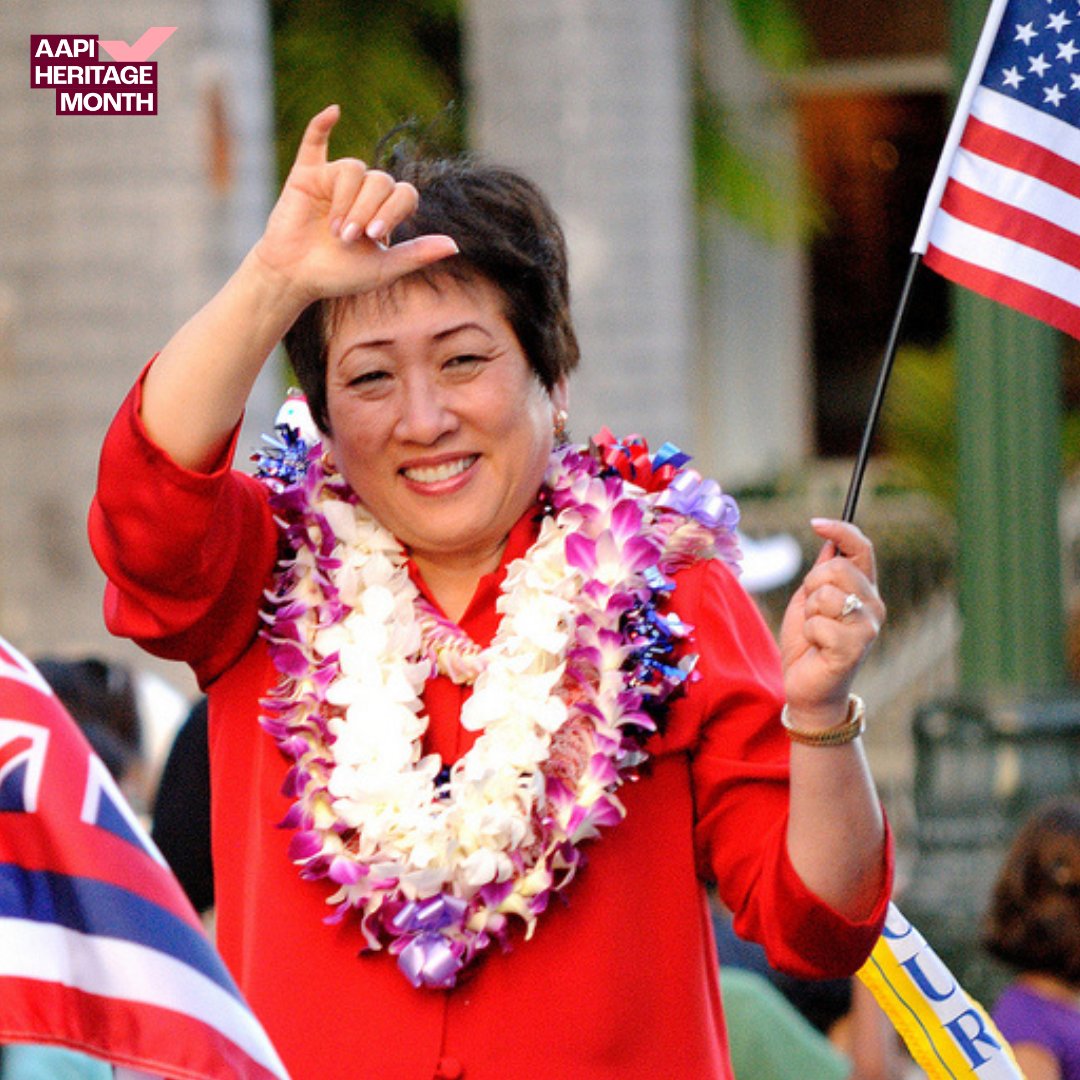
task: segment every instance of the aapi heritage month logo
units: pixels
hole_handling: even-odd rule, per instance
[[[131,46],[122,40],[100,40],[98,35],[72,34],[42,34],[30,36],[30,85],[32,89],[55,89],[55,115],[157,115],[158,98],[157,63],[149,59],[175,31],[177,27],[151,27]]]

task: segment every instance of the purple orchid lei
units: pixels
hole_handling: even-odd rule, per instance
[[[626,816],[616,791],[646,760],[645,742],[662,727],[666,702],[691,678],[696,657],[686,650],[693,629],[659,606],[673,587],[672,573],[696,561],[717,556],[737,566],[736,504],[685,464],[690,459],[668,444],[652,456],[639,438],[616,442],[606,431],[586,447],[556,448],[540,495],[541,533],[526,555],[509,566],[497,606],[501,622],[491,646],[482,650],[421,597],[407,573],[407,553],[356,499],[342,477],[325,472],[320,448],[283,423],[257,462],[292,554],[280,563],[263,630],[282,680],[263,702],[262,723],[291,762],[284,790],[294,801],[282,825],[295,830],[289,853],[305,879],[328,881],[334,922],[356,912],[369,950],[388,948],[412,985],[446,989],[494,941],[506,946],[513,918],[521,920],[528,939],[553,892],[566,886],[584,860],[580,845]],[[438,671],[474,688],[460,715],[463,727],[480,733],[472,749],[450,767],[421,748],[427,721],[421,699],[424,683]]]

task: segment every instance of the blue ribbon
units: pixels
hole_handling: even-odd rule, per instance
[[[653,456],[652,466],[655,470],[669,464],[673,465],[677,470],[691,460],[691,455],[684,453],[674,444],[666,441]]]

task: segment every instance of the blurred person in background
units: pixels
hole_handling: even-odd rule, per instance
[[[36,660],[36,666],[106,766],[130,804],[137,813],[146,814],[151,794],[143,748],[143,726],[133,674],[126,665],[92,656],[72,659],[42,656]]]
[[[71,658],[48,656],[37,659],[38,668],[117,781],[126,799],[142,820],[147,820],[154,802],[164,759],[182,719],[190,708],[187,698],[154,672],[134,669],[125,663],[94,656]]]
[[[1027,1080],[1080,1080],[1080,798],[1069,797],[1052,800],[1035,811],[1022,827],[1007,854],[994,887],[984,925],[983,944],[992,955],[1015,970],[1016,976],[996,1001],[992,1015],[1002,1034],[1009,1040]]]
[[[153,809],[151,835],[176,876],[196,911],[208,922],[214,903],[214,892],[211,849],[210,773],[208,739],[208,703],[205,695],[196,701],[177,732],[164,764]]]

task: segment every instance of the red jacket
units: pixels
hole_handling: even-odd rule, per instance
[[[93,548],[109,578],[105,617],[112,632],[133,638],[153,653],[190,663],[210,696],[213,838],[219,949],[296,1080],[430,1080],[434,1077],[503,1080],[540,1076],[574,1079],[730,1078],[714,948],[702,880],[715,879],[742,935],[763,942],[774,964],[798,975],[825,977],[854,972],[871,949],[884,917],[887,886],[871,919],[853,925],[804,888],[786,855],[787,742],[778,720],[781,686],[776,645],[750,599],[720,562],[703,563],[679,574],[672,607],[695,628],[700,678],[674,706],[643,777],[621,789],[628,818],[588,845],[588,864],[541,917],[533,939],[487,957],[451,991],[414,990],[385,953],[360,953],[363,942],[355,921],[327,925],[327,884],[302,881],[286,855],[290,832],[276,828],[289,803],[280,790],[287,763],[257,722],[260,698],[278,679],[258,632],[258,609],[281,543],[261,485],[225,465],[207,476],[180,469],[152,444],[139,424],[137,388],[124,404],[106,440],[90,526]],[[471,740],[457,722],[466,689],[437,677],[423,696],[430,719],[427,747],[452,762]],[[481,645],[494,635],[501,569],[483,579],[460,625]],[[535,535],[527,517],[512,530],[503,565],[523,553]]]

